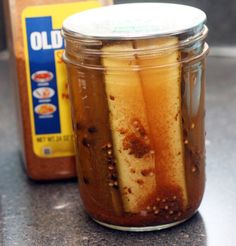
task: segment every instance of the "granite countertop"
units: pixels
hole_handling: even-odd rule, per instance
[[[107,245],[111,246],[120,245],[162,245],[175,246],[183,245],[234,246],[236,239],[236,215],[235,211],[236,197],[236,112],[236,58],[209,57],[208,61],[207,84],[207,117],[206,121],[207,131],[207,184],[204,198],[198,213],[186,223],[170,229],[157,232],[135,233],[115,231],[104,228],[94,222],[84,213],[78,191],[76,181],[37,183],[29,180],[26,176],[22,167],[22,162],[19,152],[20,143],[17,139],[17,124],[13,102],[14,95],[11,90],[12,84],[9,77],[9,63],[7,58],[0,58],[0,182],[0,245],[8,246],[17,245],[23,246],[32,245],[53,245],[57,246],[64,245],[79,245],[83,246],[98,245]]]

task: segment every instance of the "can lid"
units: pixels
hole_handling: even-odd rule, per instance
[[[200,31],[202,28],[206,20],[206,16],[204,12],[196,8],[184,5],[165,3],[132,3],[130,4],[122,4],[87,10],[71,16],[66,19],[63,23],[63,31],[69,35],[82,37],[102,39],[116,39],[145,38],[145,37],[174,35],[194,31]]]

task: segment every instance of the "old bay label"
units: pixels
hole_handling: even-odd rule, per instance
[[[25,54],[28,92],[30,107],[30,116],[32,135],[33,149],[35,154],[40,157],[61,157],[74,155],[73,142],[73,135],[70,111],[70,104],[68,94],[68,86],[65,66],[61,58],[64,48],[64,41],[61,35],[61,28],[63,20],[68,16],[75,13],[91,8],[99,7],[101,4],[97,1],[86,1],[84,2],[28,7],[22,12],[22,27],[24,39],[24,50]]]

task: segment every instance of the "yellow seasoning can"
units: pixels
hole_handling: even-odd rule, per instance
[[[75,137],[80,193],[86,210],[90,216],[100,224],[119,230],[138,231],[156,230],[171,227],[188,219],[197,211],[203,196],[205,181],[205,147],[204,143],[205,133],[204,121],[205,113],[205,59],[208,52],[208,45],[204,42],[208,31],[205,24],[206,16],[200,9],[182,5],[158,3],[138,3],[111,6],[87,11],[68,17],[63,24],[63,33],[66,43],[64,59],[67,65]]]
[[[16,72],[16,94],[19,100],[15,103],[19,106],[20,118],[18,122],[20,126],[19,132],[23,133],[21,146],[23,150],[23,157],[26,171],[29,177],[35,180],[49,180],[70,178],[76,176],[74,152],[73,136],[67,78],[65,65],[61,57],[64,50],[64,40],[61,34],[61,28],[63,20],[67,17],[71,15],[88,9],[101,7],[104,4],[109,4],[113,1],[103,1],[95,0],[91,1],[77,0],[60,0],[56,1],[50,0],[28,0],[20,1],[11,0],[4,1],[8,27],[9,41],[9,45],[12,61],[12,72]]]

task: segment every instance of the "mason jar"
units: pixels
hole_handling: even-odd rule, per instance
[[[205,181],[205,129],[204,125],[205,111],[205,62],[208,51],[208,46],[205,41],[208,30],[205,24],[207,16],[200,10],[189,6],[161,3],[137,3],[135,4],[122,4],[85,11],[67,18],[63,24],[63,33],[65,40],[64,60],[67,65],[77,160],[80,194],[86,211],[96,221],[105,226],[120,230],[137,231],[157,230],[173,226],[186,220],[196,213],[203,196]]]

